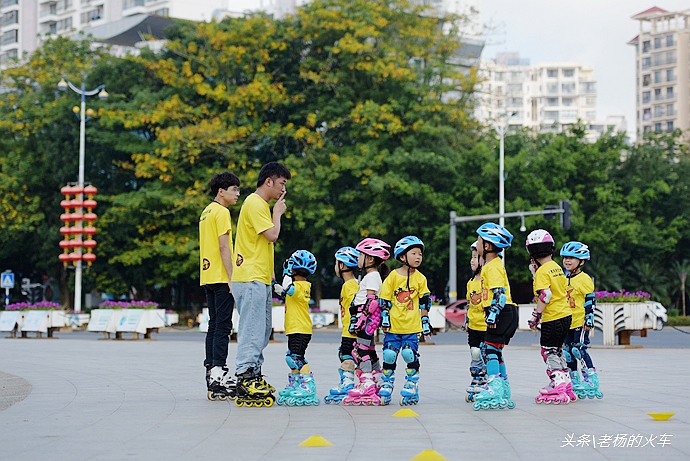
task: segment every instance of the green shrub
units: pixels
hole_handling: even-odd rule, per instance
[[[690,316],[679,316],[671,317],[669,316],[668,320],[668,324],[674,326],[690,326]]]
[[[667,311],[668,318],[669,317],[675,317],[679,316],[680,310],[676,308],[669,308]]]

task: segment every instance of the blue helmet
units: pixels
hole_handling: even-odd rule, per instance
[[[346,266],[352,268],[358,267],[358,259],[360,254],[361,253],[354,248],[349,246],[341,247],[335,254],[336,261],[342,262]]]
[[[399,260],[401,256],[414,247],[419,247],[423,252],[425,247],[421,239],[415,236],[406,236],[399,240],[396,244],[394,248],[394,257]]]
[[[495,223],[485,223],[477,229],[477,233],[483,240],[494,244],[497,248],[501,249],[510,248],[513,239],[513,235],[505,228]]]
[[[315,256],[310,252],[306,250],[297,250],[290,256],[289,260],[292,264],[292,269],[304,269],[313,275],[315,273],[317,266],[317,262]]]
[[[560,251],[560,255],[563,257],[571,257],[576,258],[582,260],[590,260],[590,252],[588,246],[580,242],[576,241],[570,241],[563,245]]]

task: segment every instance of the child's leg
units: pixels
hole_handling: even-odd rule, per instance
[[[386,399],[387,404],[393,391],[394,386],[396,363],[398,355],[400,351],[401,345],[400,335],[387,332],[384,337],[383,350],[383,365],[381,389],[379,391],[379,395]]]
[[[419,367],[420,368],[418,349],[418,339],[417,334],[411,334],[409,335],[401,335],[403,345],[401,351],[402,356],[407,365],[406,370],[406,382],[401,392],[401,405],[409,405],[418,403],[419,398],[418,393]]]
[[[566,335],[564,342],[564,348],[563,352],[565,357],[568,369],[573,372],[577,372],[578,351],[573,349],[577,349],[577,342],[579,341],[581,328],[569,329]]]

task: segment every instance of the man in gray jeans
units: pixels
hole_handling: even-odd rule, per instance
[[[286,210],[285,198],[287,181],[292,178],[290,171],[280,163],[272,162],[263,166],[259,174],[256,191],[245,199],[239,215],[235,245],[235,266],[232,279],[232,289],[239,317],[236,360],[236,374],[238,378],[238,394],[264,396],[276,390],[261,377],[261,367],[264,360],[263,351],[268,344],[272,328],[272,282],[274,278],[274,242],[278,239],[281,227],[281,218]],[[269,200],[276,200],[272,215],[269,205]]]

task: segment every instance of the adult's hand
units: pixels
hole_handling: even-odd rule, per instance
[[[287,208],[286,203],[284,198],[287,191],[283,191],[273,207],[273,210],[274,216],[277,215],[279,216],[284,214]]]

